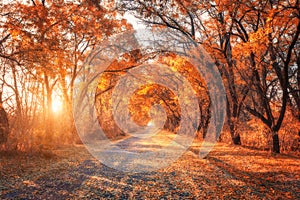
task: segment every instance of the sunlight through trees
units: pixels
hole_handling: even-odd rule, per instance
[[[122,17],[125,13],[127,19],[132,20],[134,16],[143,23],[143,28],[156,29],[171,29],[201,45],[209,52],[220,72],[226,89],[227,105],[226,125],[221,136],[220,140],[239,145],[259,146],[263,138],[266,148],[278,153],[282,150],[299,149],[300,93],[300,78],[299,68],[300,64],[299,47],[300,22],[299,17],[299,2],[294,0],[284,1],[205,1],[200,2],[180,0],[145,1],[141,0],[129,1],[104,2],[87,0],[65,1],[39,0],[23,1],[4,1],[0,6],[1,19],[0,24],[0,83],[3,103],[1,109],[7,113],[10,134],[6,134],[8,129],[5,120],[1,120],[5,130],[1,135],[0,141],[7,141],[7,147],[24,149],[31,148],[39,144],[55,144],[63,141],[65,143],[79,141],[73,120],[72,105],[75,81],[88,54],[102,41],[113,35],[134,28]],[[141,63],[154,59],[168,66],[175,72],[181,73],[190,83],[197,93],[200,120],[197,134],[198,138],[205,138],[207,127],[211,118],[211,104],[206,86],[201,76],[194,71],[192,65],[179,56],[171,53],[162,55],[142,55],[136,51],[129,55],[122,55],[111,64],[112,71],[108,71],[103,74],[95,95],[100,124],[114,136],[125,135],[115,123],[110,110],[109,94],[117,80],[125,73],[124,68],[135,68]],[[180,121],[180,109],[173,94],[165,88],[150,84],[136,92],[130,101],[130,112],[137,123],[145,126],[149,123],[149,108],[157,102],[163,106],[168,116],[164,128],[174,132]],[[132,24],[138,24],[135,20]]]

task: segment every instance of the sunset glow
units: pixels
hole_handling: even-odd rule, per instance
[[[63,105],[63,103],[60,97],[54,97],[52,103],[52,110],[54,113],[58,113],[58,112],[62,111]]]

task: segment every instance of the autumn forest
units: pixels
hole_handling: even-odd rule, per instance
[[[0,199],[299,199],[300,190],[300,4],[299,0],[205,0],[199,1],[181,0],[0,0]]]

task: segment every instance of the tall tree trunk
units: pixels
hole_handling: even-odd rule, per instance
[[[66,132],[68,133],[64,133],[67,135],[68,141],[69,142],[81,143],[81,141],[77,133],[75,124],[73,116],[72,108],[73,88],[73,83],[70,84],[70,88],[68,91],[67,84],[65,78],[66,77],[61,77],[60,83],[62,88],[64,101],[64,110],[66,122]]]
[[[15,95],[16,109],[16,114],[18,118],[22,120],[22,109],[20,97],[19,90],[17,74],[17,70],[16,70],[15,66],[12,66],[13,83],[14,90],[13,88],[13,90]]]
[[[228,123],[231,123],[229,124],[230,130],[230,132],[233,144],[236,145],[241,145],[241,139],[239,134],[237,133],[236,132],[236,125],[235,121],[237,120],[232,120]]]
[[[2,103],[2,90],[0,93],[0,144],[3,143],[5,143],[7,141],[9,132],[9,124],[7,114],[2,105],[3,101]]]
[[[208,128],[210,121],[211,115],[210,111],[211,101],[209,101],[209,105],[204,109],[206,110],[203,110],[202,104],[199,99],[200,118],[199,123],[199,125],[197,131],[199,132],[202,128],[202,138],[205,139],[207,134]]]
[[[237,122],[236,118],[233,118],[232,115],[232,111],[230,109],[230,105],[228,99],[227,101],[227,121],[229,128],[232,141],[234,145],[241,145],[241,141],[240,136],[236,131],[236,122]]]
[[[279,139],[278,132],[275,131],[273,132],[272,133],[273,146],[272,151],[275,153],[280,153],[280,148]]]
[[[46,118],[45,126],[46,124],[45,131],[45,137],[46,141],[48,144],[52,144],[54,139],[54,134],[53,136],[54,131],[53,122],[54,118],[53,120],[52,102],[52,89],[50,86],[49,79],[48,75],[45,74],[45,79],[44,77],[46,92],[46,104],[47,108],[45,109],[46,111]]]

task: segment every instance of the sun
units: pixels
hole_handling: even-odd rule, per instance
[[[63,105],[63,103],[60,97],[55,96],[52,101],[52,110],[54,113],[58,113],[58,112],[62,111]]]

